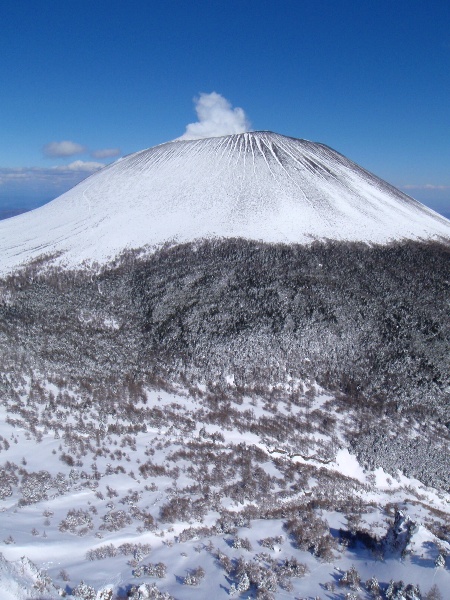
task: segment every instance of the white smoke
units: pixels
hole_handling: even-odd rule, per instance
[[[199,97],[195,99],[195,108],[199,122],[188,124],[185,133],[177,140],[192,140],[246,132],[250,130],[250,124],[243,109],[238,107],[233,108],[228,100],[216,92],[207,94],[202,92]]]

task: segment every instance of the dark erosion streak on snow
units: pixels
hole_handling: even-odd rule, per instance
[[[308,244],[315,240],[334,240],[384,244],[405,239],[450,239],[450,222],[325,145],[268,132],[252,132],[208,139],[169,142],[125,157],[94,174],[49,204],[11,220],[0,222],[0,272],[11,272],[23,263],[38,258],[41,249],[61,255],[57,262],[75,268],[84,262],[105,264],[126,249],[160,246],[171,241],[186,243],[206,238],[239,238],[274,243]]]

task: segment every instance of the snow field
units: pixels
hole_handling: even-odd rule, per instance
[[[288,393],[281,390],[278,402],[253,394],[233,400],[233,386],[229,385],[231,421],[220,425],[210,420],[213,396],[205,387],[194,396],[185,391],[147,391],[146,401],[135,404],[137,415],[160,409],[166,417],[158,424],[145,423],[134,435],[114,432],[116,427],[133,425],[125,413],[102,419],[106,429],[97,448],[108,448],[95,458],[91,448],[76,452],[73,440],[50,431],[43,418],[44,402],[36,406],[37,422],[32,434],[25,420],[20,427],[17,407],[3,407],[0,429],[1,441],[8,440],[9,448],[3,446],[0,456],[3,465],[14,464],[30,473],[45,470],[53,476],[64,472],[67,489],[58,492],[50,487],[46,498],[23,503],[23,481],[12,487],[12,494],[3,498],[1,542],[4,558],[14,565],[24,555],[48,573],[53,582],[69,592],[82,580],[98,590],[110,583],[119,597],[137,583],[153,583],[176,598],[228,597],[233,583],[237,586],[240,578],[223,570],[218,555],[226,555],[235,564],[240,557],[271,573],[273,566],[293,557],[308,568],[304,576],[291,578],[292,590],[276,586],[275,598],[304,598],[324,596],[324,584],[340,593],[339,580],[354,564],[363,582],[375,575],[385,587],[391,579],[420,584],[423,592],[436,583],[443,591],[450,588],[449,567],[434,567],[439,552],[450,552],[450,544],[436,537],[437,525],[448,523],[448,495],[424,487],[420,482],[399,475],[394,480],[380,470],[366,474],[344,446],[347,415],[341,412],[333,433],[341,447],[328,462],[296,456],[296,443],[307,450],[307,456],[319,456],[325,436],[305,433],[283,440],[281,453],[270,452],[276,441],[267,431],[258,431],[254,423],[269,423],[283,414],[294,415],[299,424],[334,403],[333,397],[314,385],[314,392],[292,407]],[[334,502],[350,503],[348,511],[317,508],[311,513],[328,524],[333,556],[326,560],[300,547],[284,528],[286,519],[241,516],[255,505],[275,512],[280,507],[303,506],[306,511],[312,500],[320,507],[332,488],[323,485],[334,486]],[[211,478],[217,457],[223,451],[235,457],[227,463],[231,480],[219,481],[209,489],[218,496],[198,518],[186,508],[185,517],[164,521],[161,510],[176,498],[189,498],[191,504],[203,497],[199,472]],[[239,457],[242,450],[261,453],[253,468],[259,466],[273,484],[259,497],[236,497],[228,486],[234,479],[239,483]],[[388,534],[396,506],[418,524],[405,548],[396,548]],[[359,543],[347,545],[339,530],[348,531],[347,515],[352,514],[351,501],[360,507],[355,516],[358,529],[380,540],[377,552]],[[166,575],[161,579],[133,574],[148,563],[166,565]],[[91,521],[89,525],[74,518],[73,532],[60,530],[70,511],[83,511]],[[197,586],[186,585],[185,578],[200,565],[206,574]],[[112,546],[116,555],[89,561],[86,555]],[[172,453],[187,450],[190,444],[197,449],[197,458],[171,458]],[[136,508],[151,515],[155,523],[146,530]],[[147,477],[139,470],[150,458],[155,470]],[[85,423],[96,416],[93,406],[81,414]],[[272,549],[261,544],[265,538],[281,538]],[[71,467],[60,458],[64,453],[73,456],[76,464]],[[256,592],[254,585],[239,596],[245,599]],[[120,554],[126,544],[135,544],[131,554]],[[225,517],[229,523],[221,533],[216,527]],[[125,514],[110,521],[104,516],[121,511]],[[1,575],[0,586],[12,585],[5,574]],[[30,585],[20,598],[32,597]],[[29,392],[29,382],[22,389],[23,400]],[[288,463],[294,469],[286,480]],[[242,524],[232,526],[231,517]],[[360,597],[369,598],[362,587]],[[7,416],[17,417],[14,425]],[[189,432],[184,427],[192,420]],[[201,470],[196,471],[198,456]],[[96,479],[85,478],[99,473]]]

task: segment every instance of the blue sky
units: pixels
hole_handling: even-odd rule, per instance
[[[0,14],[0,211],[33,207],[58,195],[95,169],[120,156],[181,136],[189,123],[196,121],[193,98],[215,91],[243,110],[254,130],[264,129],[326,143],[366,168],[450,217],[450,2],[446,0],[421,1],[411,0],[199,0],[190,3],[183,0],[137,1],[93,0],[2,0]]]

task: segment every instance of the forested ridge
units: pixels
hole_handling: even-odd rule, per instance
[[[29,569],[33,590],[57,598],[61,590],[76,599],[128,597],[134,600],[190,597],[190,585],[206,597],[208,586],[226,596],[251,594],[262,600],[274,600],[280,593],[298,596],[308,589],[356,598],[353,592],[379,600],[439,598],[434,579],[446,590],[450,553],[448,494],[450,490],[450,346],[449,325],[450,247],[443,243],[399,242],[386,246],[331,242],[304,246],[215,239],[180,245],[168,244],[150,253],[129,250],[108,266],[91,265],[75,270],[52,266],[52,257],[44,257],[0,282],[0,503],[8,524],[3,539],[2,573]],[[37,548],[50,566],[48,576],[26,562],[11,562],[17,550],[28,552]],[[105,573],[113,580],[118,572],[124,585],[103,588]]]
[[[238,385],[271,384],[293,377],[312,377],[329,389],[339,390],[356,399],[363,397],[387,410],[434,411],[441,419],[449,420],[449,332],[450,250],[448,244],[405,242],[385,246],[339,243],[315,243],[310,246],[271,245],[237,239],[168,246],[141,260],[129,252],[114,266],[96,272],[48,270],[32,267],[0,282],[0,348],[5,374],[33,367],[52,376],[63,375],[76,380],[106,381],[125,377],[145,381],[157,377],[216,382],[231,374]]]

